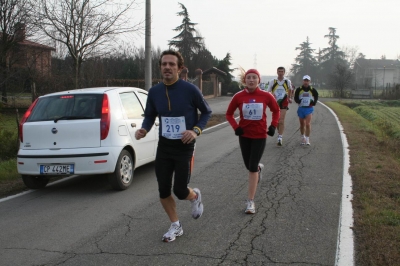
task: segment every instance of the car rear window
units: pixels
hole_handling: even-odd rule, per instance
[[[39,99],[31,114],[27,120],[28,122],[53,120],[60,119],[90,119],[101,118],[101,109],[103,94],[68,94],[66,95],[62,95],[43,97]]]

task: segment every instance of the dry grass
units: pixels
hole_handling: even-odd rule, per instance
[[[209,120],[206,125],[206,128],[211,127],[224,122],[226,121],[226,117],[225,114],[212,114],[211,118]]]
[[[400,180],[399,176],[400,164],[397,145],[392,145],[388,138],[381,140],[382,132],[368,121],[349,108],[337,103],[326,103],[333,109],[338,116],[347,136],[350,148],[350,172],[353,182],[354,233],[355,237],[355,257],[356,265],[399,265],[400,259]]]
[[[20,193],[21,192],[28,190],[28,189],[24,184],[22,180],[23,179],[18,178],[18,179],[2,181],[0,183],[0,198],[2,198]]]

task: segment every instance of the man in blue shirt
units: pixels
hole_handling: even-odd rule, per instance
[[[147,133],[152,127],[158,115],[160,123],[159,132],[159,139],[155,164],[155,167],[159,190],[160,199],[161,203],[171,222],[171,226],[167,233],[161,239],[165,242],[170,242],[183,234],[182,226],[178,218],[175,201],[171,194],[172,180],[174,174],[173,192],[179,200],[187,200],[191,201],[192,209],[192,216],[195,220],[203,214],[203,207],[200,190],[197,188],[193,188],[188,187],[192,170],[196,137],[200,135],[208,120],[211,116],[211,109],[204,99],[200,90],[194,85],[179,78],[179,73],[183,69],[184,63],[183,57],[179,52],[172,50],[167,50],[162,53],[159,61],[163,82],[152,87],[149,91],[142,128],[136,131],[135,137],[138,139],[145,137]],[[198,109],[201,113],[199,118]]]

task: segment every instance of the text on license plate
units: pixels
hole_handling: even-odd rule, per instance
[[[74,172],[74,166],[73,164],[69,164],[67,165],[40,165],[40,174],[73,174]]]

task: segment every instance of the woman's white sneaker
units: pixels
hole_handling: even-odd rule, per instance
[[[247,203],[246,201],[247,206],[245,212],[247,214],[254,214],[255,212],[255,205],[253,200],[247,200]]]

